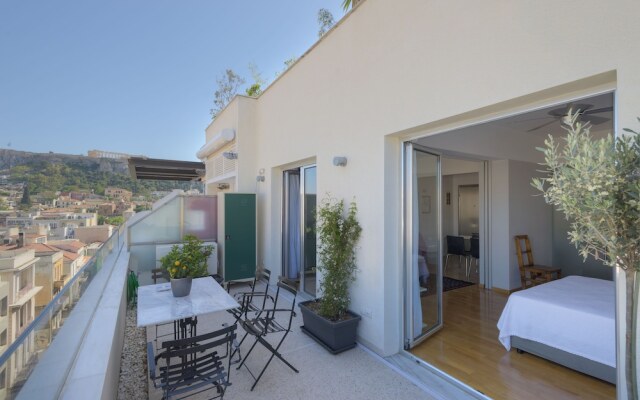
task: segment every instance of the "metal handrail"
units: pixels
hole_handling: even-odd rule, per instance
[[[120,227],[108,239],[93,256],[52,299],[31,323],[25,327],[15,341],[12,342],[0,356],[0,366],[4,365],[10,358],[13,354],[24,342],[37,326],[47,318],[49,318],[49,314],[56,307],[63,296],[69,291],[73,284],[82,274],[86,270],[95,265],[99,256],[102,256],[101,251],[111,242],[113,238],[117,236],[116,241],[119,245],[120,237]],[[123,241],[122,245],[114,246],[108,254],[115,250],[120,250],[125,243]]]

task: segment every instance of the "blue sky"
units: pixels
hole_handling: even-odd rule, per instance
[[[265,79],[271,81],[284,67],[283,60],[303,54],[317,39],[317,13],[320,8],[328,8],[338,21],[344,14],[340,0],[159,0],[95,1],[89,0],[53,1],[3,0],[0,4],[0,147],[27,151],[84,154],[91,149],[96,149],[146,155],[155,158],[195,160],[195,153],[204,143],[204,130],[209,123],[216,78],[230,67],[251,82],[249,63],[255,63]]]

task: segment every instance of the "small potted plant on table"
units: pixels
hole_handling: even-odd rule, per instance
[[[189,295],[191,288],[192,278],[207,276],[207,260],[213,252],[213,246],[209,245],[204,245],[202,241],[193,235],[185,235],[184,242],[180,245],[174,245],[168,254],[161,258],[162,267],[166,270],[170,278],[172,292],[175,297],[183,297]]]
[[[320,299],[300,303],[304,324],[302,330],[334,354],[353,348],[355,344],[356,334],[360,316],[347,309],[350,303],[349,292],[349,284],[354,281],[357,268],[356,261],[356,246],[361,234],[362,229],[356,218],[357,208],[355,202],[350,203],[349,209],[345,213],[344,200],[337,201],[330,197],[323,200],[317,211],[318,220],[317,229],[317,235],[319,243],[319,262],[318,271],[322,274],[320,285],[322,295]]]

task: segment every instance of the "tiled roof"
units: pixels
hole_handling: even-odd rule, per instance
[[[87,245],[79,240],[66,240],[64,241],[49,241],[48,244],[52,246],[62,250],[74,252],[76,253]]]

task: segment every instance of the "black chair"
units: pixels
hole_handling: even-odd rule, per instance
[[[465,261],[465,270],[467,266],[467,259],[468,253],[465,252],[464,238],[460,236],[453,236],[447,235],[447,252],[444,270],[445,272],[448,265],[448,260],[451,255],[458,256],[459,264],[463,258]]]
[[[236,337],[236,324],[214,332],[185,339],[164,342],[158,355],[154,357],[152,341],[147,344],[147,353],[149,374],[155,387],[163,389],[163,399],[169,399],[175,396],[184,396],[178,398],[185,398],[215,388],[217,392],[217,396],[211,398],[223,398],[227,387],[231,384],[229,380],[229,372],[230,364],[227,363],[226,371],[222,361],[229,356],[231,343]],[[215,348],[224,345],[224,353],[218,352]]]
[[[242,305],[238,308],[228,310],[228,312],[235,316],[237,322],[243,315],[246,319],[249,312],[256,312],[265,308],[267,299],[273,299],[268,292],[270,282],[271,270],[264,268],[261,269],[257,269],[253,282],[249,284],[252,290],[248,291],[234,293],[233,297]],[[230,293],[232,286],[244,283],[244,282],[231,281],[227,283],[227,292]],[[261,304],[257,305],[253,302],[253,298],[257,298]]]
[[[252,283],[250,283],[251,291],[237,292],[232,295],[241,306],[227,311],[235,317],[235,324],[243,317],[247,318],[249,312],[258,312],[265,308],[267,299],[273,299],[268,292],[270,282],[271,270],[264,268],[256,270],[256,274]],[[227,292],[230,293],[232,287],[242,284],[246,284],[246,281],[229,281],[227,284]],[[242,358],[238,342],[234,340],[234,354],[237,352],[239,358],[232,363],[240,362]],[[261,300],[261,305],[256,305],[253,301],[254,298]],[[262,290],[259,286],[263,286]],[[222,325],[227,327],[227,324]]]
[[[240,369],[245,363],[250,354],[258,343],[262,344],[265,348],[271,352],[271,355],[263,368],[257,378],[249,371],[255,381],[251,388],[253,390],[275,356],[285,363],[290,368],[297,373],[299,372],[295,367],[286,360],[279,351],[280,348],[291,329],[292,321],[295,314],[295,300],[297,293],[296,289],[282,282],[278,282],[275,296],[272,308],[268,307],[259,312],[256,318],[242,320],[241,324],[246,333],[239,344],[241,345],[249,335],[255,337],[255,341],[246,355],[240,364],[236,369]],[[281,289],[293,294],[293,299],[290,308],[278,308],[277,305]],[[284,333],[278,343],[274,346],[266,340],[267,336],[276,333]],[[275,320],[277,314],[288,314],[288,322],[286,326]]]
[[[470,245],[471,243],[469,256],[471,259],[475,259],[476,265],[476,273],[478,272],[479,258],[479,237],[472,237],[470,240]],[[471,265],[471,260],[469,260],[466,271],[466,275],[468,279],[470,275]]]

